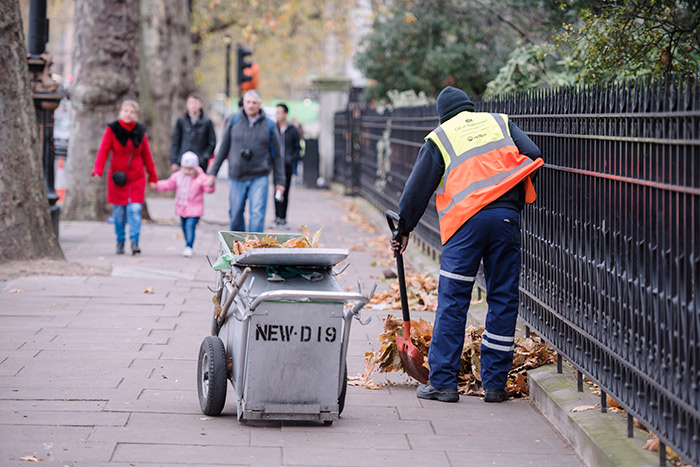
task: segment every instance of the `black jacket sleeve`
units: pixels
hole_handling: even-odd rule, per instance
[[[399,212],[400,218],[399,229],[401,233],[409,233],[414,230],[428,205],[433,194],[441,182],[445,170],[444,161],[438,147],[429,139],[423,145],[420,150],[415,163],[407,181],[399,201]]]
[[[216,145],[216,136],[213,124],[211,120],[207,120],[207,145],[201,157],[207,160],[211,157],[214,152]]]
[[[181,120],[182,119],[178,118],[173,132],[172,139],[170,155],[170,160],[171,164],[180,164],[180,159],[181,153],[180,149],[181,137]]]
[[[292,125],[288,128],[293,128],[294,130],[292,134],[292,142],[291,149],[293,154],[292,161],[295,164],[300,158],[301,145],[300,144],[300,134],[298,129]]]
[[[541,157],[541,151],[535,144],[516,124],[509,120],[509,129],[513,140],[518,148],[520,153],[529,157],[534,160],[535,159]]]
[[[520,153],[529,157],[534,160],[541,157],[541,152],[539,148],[516,124],[509,120],[509,129],[511,133],[511,136],[517,147]],[[536,178],[539,171],[538,170],[532,173],[530,177],[533,182]]]

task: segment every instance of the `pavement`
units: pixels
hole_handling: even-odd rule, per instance
[[[462,397],[459,403],[451,404],[416,399],[414,385],[403,375],[372,376],[377,383],[391,382],[377,391],[349,385],[344,413],[332,426],[308,422],[253,422],[243,425],[236,420],[235,394],[230,384],[223,415],[209,418],[201,413],[197,395],[197,357],[202,339],[209,334],[213,308],[211,300],[214,275],[204,255],[215,260],[219,230],[227,230],[227,183],[220,181],[214,194],[206,196],[205,215],[198,226],[193,259],[180,256],[185,243],[173,212],[173,199],[148,198],[148,209],[155,222],[143,224],[141,240],[142,256],[115,256],[113,225],[97,222],[61,222],[60,243],[67,259],[102,273],[85,276],[36,274],[0,283],[0,466],[25,466],[32,460],[62,466],[132,466],[295,465],[334,466],[397,465],[459,466],[496,465],[578,466],[583,464],[565,441],[527,400],[511,400],[502,404],[487,404],[477,397]],[[358,211],[354,200],[332,192],[308,189],[296,184],[292,186],[289,217],[291,233],[304,223],[313,232],[322,227],[321,246],[350,249],[349,268],[337,278],[343,287],[356,290],[358,280],[366,293],[376,281],[380,292],[389,286],[381,271],[388,266],[386,254],[379,254],[389,240],[386,225],[374,225]],[[365,352],[377,350],[377,339],[387,310],[365,310],[362,315],[374,319],[366,326],[353,321],[348,354],[349,376],[363,372]],[[268,219],[274,218],[274,205],[268,202]],[[432,312],[414,314],[432,320]]]

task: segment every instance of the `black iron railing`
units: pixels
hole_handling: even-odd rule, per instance
[[[521,279],[521,319],[553,345],[569,361],[603,388],[602,408],[606,392],[692,464],[700,465],[700,170],[700,94],[697,77],[668,76],[663,79],[525,93],[477,103],[478,110],[505,113],[539,145],[546,163],[535,182],[539,201],[527,207],[522,217],[523,265]],[[381,115],[369,111],[343,122],[350,134],[359,130],[359,193],[381,208],[395,208],[424,136],[438,123],[433,108],[412,108]],[[441,248],[433,199],[416,231],[425,246],[438,254]],[[349,183],[344,176],[337,181]]]

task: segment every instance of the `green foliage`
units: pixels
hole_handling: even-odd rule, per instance
[[[364,50],[356,56],[357,67],[374,83],[369,90],[371,97],[382,98],[391,89],[421,91],[433,97],[446,85],[458,86],[470,94],[480,94],[485,88],[488,81],[505,61],[508,52],[512,45],[512,39],[497,33],[497,21],[472,9],[456,6],[454,2],[442,2],[435,0],[427,0],[419,2],[397,2],[385,18],[375,20],[373,31],[363,39]]]
[[[695,0],[686,1],[666,0],[597,0],[590,9],[582,10],[579,25],[565,24],[562,30],[555,38],[559,50],[568,52],[571,60],[580,66],[579,79],[586,82],[629,78],[646,75],[658,75],[669,72],[697,72],[700,59],[700,4]]]
[[[496,77],[488,83],[484,96],[491,96],[529,89],[564,86],[574,84],[577,76],[576,71],[566,59],[554,59],[549,46],[529,45],[514,49],[507,62],[499,71]]]

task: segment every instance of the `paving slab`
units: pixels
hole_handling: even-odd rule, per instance
[[[145,222],[142,231],[142,256],[114,256],[113,225],[100,222],[62,222],[60,242],[68,260],[112,272],[102,276],[48,276],[44,273],[5,282],[0,291],[0,465],[28,465],[18,458],[32,454],[60,465],[100,467],[105,466],[312,465],[325,466],[396,465],[580,465],[578,458],[527,401],[511,401],[496,406],[484,404],[479,398],[464,398],[456,405],[416,399],[415,384],[404,375],[373,375],[375,381],[390,384],[377,391],[349,385],[344,413],[332,426],[306,422],[237,422],[234,390],[229,385],[226,405],[220,418],[202,415],[197,396],[196,367],[200,343],[209,333],[213,309],[211,299],[215,276],[204,255],[214,259],[218,248],[217,230],[227,228],[227,185],[223,179],[218,191],[205,197],[205,216],[199,224],[194,258],[182,258],[183,239],[173,212],[173,199],[148,198],[149,213],[159,223]],[[296,232],[303,223],[313,232],[323,227],[322,245],[350,249],[349,268],[337,278],[345,290],[356,290],[358,280],[366,293],[376,281],[379,293],[390,287],[381,271],[393,262],[378,251],[387,247],[389,237],[383,222],[374,227],[363,220],[351,198],[293,185],[288,232]],[[400,316],[399,310],[366,309],[361,314],[373,320],[367,327],[353,320],[348,353],[348,373],[353,376],[364,371],[364,353],[377,350],[383,319],[389,314]],[[432,320],[433,313],[423,312],[414,315]],[[271,201],[268,205],[268,222],[274,215]]]

